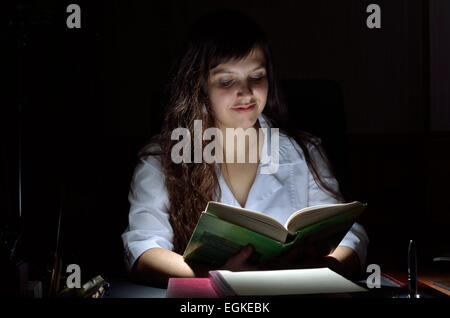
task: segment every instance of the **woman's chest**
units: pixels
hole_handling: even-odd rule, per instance
[[[241,206],[245,206],[246,201],[248,196],[256,177],[258,169],[258,164],[256,163],[254,164],[228,164],[222,171],[224,179],[235,198],[239,202]]]
[[[222,171],[219,181],[221,188],[221,202],[232,205],[239,206],[252,210],[261,212],[277,219],[280,223],[284,223],[293,212],[307,206],[308,188],[308,177],[307,168],[297,164],[295,165],[281,165],[276,173],[272,174],[262,174],[258,167],[252,180],[252,174],[242,171],[243,182],[235,187],[235,182],[232,183],[234,189],[228,184],[226,172]]]

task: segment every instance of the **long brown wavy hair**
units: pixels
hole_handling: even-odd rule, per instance
[[[293,138],[301,148],[308,166],[318,185],[337,199],[342,202],[340,194],[332,190],[322,179],[308,149],[308,145],[315,146],[332,171],[324,152],[313,136],[289,125],[287,118],[287,109],[280,95],[273,68],[271,54],[265,32],[253,20],[239,12],[227,10],[221,10],[202,17],[191,29],[181,55],[173,71],[170,83],[166,86],[165,116],[161,132],[152,138],[150,144],[157,144],[161,150],[149,151],[148,145],[139,153],[142,158],[152,154],[160,157],[170,204],[169,211],[170,221],[174,234],[173,241],[175,253],[183,253],[200,215],[209,201],[219,201],[221,196],[216,163],[174,163],[171,158],[171,149],[179,140],[171,140],[171,133],[176,128],[183,127],[189,129],[192,139],[190,145],[194,144],[194,120],[202,120],[203,130],[214,126],[213,114],[205,89],[210,69],[230,60],[239,60],[248,56],[255,47],[261,48],[265,54],[267,75],[269,86],[266,105],[263,112],[270,121],[270,126],[278,127],[280,131]],[[211,141],[202,140],[203,147]],[[191,158],[193,158],[193,149],[191,149]]]

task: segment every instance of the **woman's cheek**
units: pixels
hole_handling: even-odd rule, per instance
[[[267,99],[268,91],[268,85],[261,85],[256,88],[255,87],[254,93],[257,97],[262,103],[262,104],[266,104],[265,103]]]
[[[221,117],[221,114],[226,114],[227,110],[231,107],[233,106],[233,98],[231,94],[227,92],[215,92],[215,93],[211,95],[212,108],[216,115]]]
[[[268,92],[268,82],[266,81],[262,83],[260,88],[261,92],[262,95],[267,96]]]
[[[217,96],[216,103],[218,106],[220,108],[224,110],[229,108],[233,106],[234,96],[235,96],[232,91],[226,90],[222,90]]]

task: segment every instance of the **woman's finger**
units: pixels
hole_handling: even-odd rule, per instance
[[[235,270],[248,270],[248,268],[253,268],[254,266],[249,265],[249,260],[253,252],[253,248],[251,245],[247,245],[247,246],[243,248],[236,254],[230,257],[225,264],[220,268],[222,269]]]

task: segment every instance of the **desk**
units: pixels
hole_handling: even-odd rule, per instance
[[[105,295],[104,298],[166,298],[166,289],[157,288],[144,285],[136,284],[131,282],[125,278],[119,278],[117,279],[113,279],[109,281],[110,285],[110,289],[108,295]]]
[[[419,282],[427,286],[437,290],[449,296],[450,296],[450,291],[435,284],[433,282],[437,281],[438,282],[446,281],[450,281],[450,273],[438,273],[431,271],[422,271],[424,272],[419,272]]]
[[[108,295],[103,298],[166,298],[166,289],[157,288],[145,285],[137,284],[131,282],[125,278],[119,278],[117,279],[113,279],[109,281],[111,287]],[[450,296],[450,292],[432,283],[432,281],[438,280],[450,280],[450,274],[444,275],[430,272],[422,272],[419,276],[419,282],[426,286]],[[393,290],[400,288],[398,284],[405,286],[407,286],[406,274],[396,271],[387,271],[388,279],[384,276],[381,277],[381,286],[385,288],[390,288]],[[390,295],[388,292],[385,296],[381,293],[371,293],[376,297],[381,297]],[[364,281],[358,282],[363,285]]]
[[[428,288],[435,291],[442,293],[442,296],[445,297],[444,295],[450,296],[450,291],[437,285],[432,282],[437,281],[450,281],[450,273],[439,272],[427,269],[425,269],[418,272],[418,285],[419,289]],[[396,270],[388,270],[382,274],[393,281],[393,282],[405,287],[408,285],[407,274]]]

